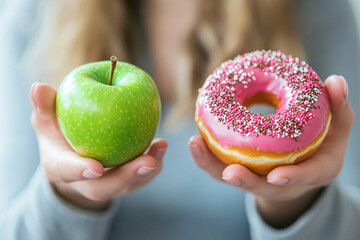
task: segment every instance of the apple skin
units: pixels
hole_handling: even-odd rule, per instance
[[[160,98],[155,84],[148,74],[136,66],[123,62],[117,62],[113,77],[112,86],[108,85],[110,73],[110,60],[85,64],[75,69],[67,75],[59,87],[56,98],[56,113],[59,125],[63,134],[73,149],[81,156],[96,159],[105,167],[111,167],[123,164],[142,154],[150,144],[156,132],[161,112]]]

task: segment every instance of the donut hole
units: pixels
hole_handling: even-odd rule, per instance
[[[260,92],[249,98],[244,99],[243,105],[248,108],[251,112],[257,114],[261,114],[265,116],[268,115],[275,114],[280,107],[281,105],[281,99],[278,99],[276,95],[270,93]]]

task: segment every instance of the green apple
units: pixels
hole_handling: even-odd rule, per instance
[[[154,137],[160,117],[161,107],[159,95],[155,84],[148,74],[136,66],[123,62],[117,62],[116,58],[111,61],[92,62],[81,66],[75,69],[67,75],[59,87],[56,98],[56,113],[59,125],[63,134],[73,149],[82,156],[97,159],[105,168],[123,164],[135,158],[143,153],[149,145]]]

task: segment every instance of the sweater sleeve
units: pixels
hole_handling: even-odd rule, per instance
[[[282,240],[289,239],[293,240],[302,239],[326,239],[330,240],[351,239],[359,239],[360,231],[358,224],[360,221],[360,202],[357,200],[360,199],[360,188],[353,186],[348,186],[344,187],[337,183],[333,183],[326,189],[322,195],[314,205],[293,224],[289,227],[284,229],[275,229],[265,223],[257,211],[255,199],[253,195],[248,194],[246,198],[247,211],[247,215],[250,225],[251,238],[255,240],[261,239],[275,240]]]
[[[118,202],[114,201],[106,211],[102,212],[92,212],[79,209],[64,201],[55,194],[46,178],[42,168],[39,167],[27,188],[16,198],[12,202],[5,211],[1,213],[0,220],[0,239],[15,240],[29,240],[33,239],[40,240],[46,240],[50,239],[55,240],[71,239],[82,240],[99,240],[107,239],[107,234],[111,225],[111,222],[118,206]]]

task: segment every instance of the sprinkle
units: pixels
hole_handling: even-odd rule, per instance
[[[262,50],[237,56],[233,59],[224,62],[208,77],[201,93],[205,107],[209,111],[223,124],[234,131],[246,136],[253,136],[266,135],[279,138],[284,137],[293,139],[296,141],[314,116],[311,112],[312,109],[317,109],[320,107],[315,105],[320,95],[323,91],[323,84],[318,76],[309,65],[305,62],[291,56],[287,56],[279,51],[268,51]],[[286,87],[290,89],[291,97],[286,109],[277,113],[265,116],[252,113],[235,98],[245,92],[249,88],[249,84],[256,80],[254,69],[260,70],[267,76],[269,75],[274,76],[274,81],[281,79],[286,79]],[[241,86],[235,88],[235,84]]]

